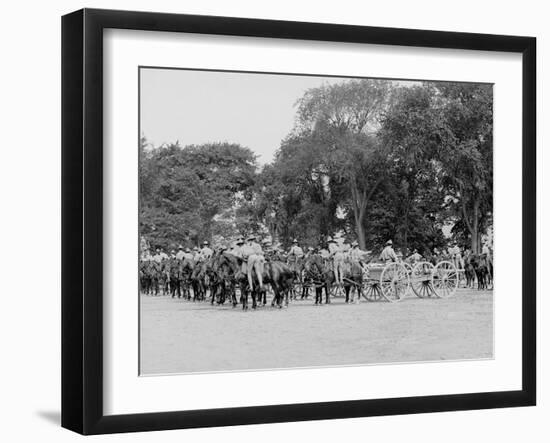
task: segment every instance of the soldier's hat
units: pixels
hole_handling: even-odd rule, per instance
[[[237,245],[245,243],[244,242],[244,240],[242,236],[241,236],[237,238],[236,243]]]
[[[298,241],[299,240],[295,239],[294,238],[293,243],[298,243]]]
[[[186,247],[185,250],[185,252],[189,253],[191,251],[189,247]]]
[[[203,245],[209,245],[209,242],[205,240],[203,243]]]
[[[247,237],[247,241],[254,240],[256,239],[256,236],[252,234],[251,234]]]
[[[175,254],[175,250],[173,248],[171,251],[172,254]]]
[[[314,251],[315,249],[314,248],[310,246],[309,248],[308,246],[308,251]]]
[[[178,250],[180,250],[184,249],[182,245],[181,244],[178,246]]]
[[[357,241],[353,241],[351,245],[353,247],[358,246],[358,242]]]
[[[156,250],[156,252],[160,252],[161,249],[157,247]]]
[[[336,242],[333,238],[329,236],[327,239],[327,242],[330,243],[336,243]]]
[[[194,251],[198,251],[198,247],[196,246],[194,247],[193,248]]]
[[[386,244],[387,245],[392,245],[393,243],[391,239],[387,241]]]

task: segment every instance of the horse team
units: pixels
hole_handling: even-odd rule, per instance
[[[243,309],[248,309],[250,299],[254,310],[260,305],[267,305],[267,295],[269,288],[273,295],[270,305],[278,307],[287,306],[292,299],[308,299],[312,289],[315,304],[330,304],[333,287],[337,284],[342,288],[346,304],[362,297],[362,288],[365,275],[365,264],[349,259],[344,265],[339,284],[335,275],[333,263],[317,252],[309,253],[300,258],[288,257],[278,253],[266,254],[261,280],[253,271],[252,288],[243,267],[244,258],[236,256],[225,250],[217,250],[208,260],[198,260],[187,258],[181,260],[175,257],[169,257],[160,261],[150,260],[141,260],[139,269],[141,292],[147,295],[157,296],[162,294],[197,302],[209,299],[210,303],[221,305],[228,302],[235,308],[240,302]],[[473,289],[477,282],[478,289],[488,289],[492,284],[492,262],[487,254],[468,254],[457,268],[463,268],[466,287]]]
[[[313,289],[316,304],[330,303],[331,290],[336,281],[332,264],[317,253],[310,254],[301,258],[288,261],[276,254],[266,256],[263,268],[263,286],[260,286],[258,276],[254,273],[251,288],[242,264],[244,259],[225,251],[217,251],[207,260],[199,261],[187,258],[183,260],[172,257],[160,261],[150,260],[141,260],[139,269],[141,293],[152,296],[167,295],[192,301],[203,301],[208,299],[211,304],[222,304],[229,302],[235,308],[240,302],[243,309],[248,309],[250,299],[254,310],[259,305],[267,305],[267,295],[269,288],[273,295],[270,305],[278,307],[288,306],[289,300],[298,298],[305,299],[309,298],[309,288]],[[358,263],[345,267],[343,287],[346,297],[346,302],[353,301],[353,293],[359,294],[363,270]]]

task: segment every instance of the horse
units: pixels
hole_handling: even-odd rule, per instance
[[[307,297],[309,294],[309,288],[305,280],[304,270],[306,259],[305,257],[288,256],[287,261],[287,265],[293,273],[294,277],[294,281],[297,281],[300,285],[302,289],[302,293],[300,295],[300,299],[308,298]],[[297,295],[294,287],[293,287],[290,294],[290,298],[294,300],[297,299]]]
[[[282,308],[284,298],[285,307],[289,305],[289,296],[292,290],[295,277],[295,273],[288,265],[281,261],[268,259],[264,266],[264,272],[263,279],[264,283],[270,284],[273,290],[274,294],[271,305]],[[263,302],[265,305],[265,292],[260,294],[263,298]]]
[[[315,288],[315,304],[322,304],[322,290],[325,289],[326,298],[324,303],[329,304],[330,302],[330,289],[335,280],[334,272],[329,265],[325,266],[323,258],[319,254],[315,253],[310,255],[305,261],[304,270],[305,277],[312,282]]]
[[[160,284],[162,271],[161,264],[156,261],[150,261],[151,267],[150,266],[151,279],[151,294],[157,296],[159,295],[160,289]]]
[[[171,296],[173,299],[176,295],[180,299],[182,295],[181,290],[183,273],[182,270],[182,264],[180,260],[176,258],[171,258],[168,264],[169,268],[170,290]]]
[[[241,268],[236,257],[229,253],[223,252],[216,254],[213,258],[212,267],[213,277],[215,281],[216,294],[218,302],[218,304],[223,304],[227,296],[229,296],[233,307],[237,307],[236,290],[237,277],[241,269]],[[214,294],[212,299],[214,299]]]
[[[141,261],[140,264],[139,271],[141,291],[143,294],[150,295],[152,294],[153,290],[152,291],[153,286],[152,282],[153,276],[153,266],[151,261]]]
[[[474,255],[474,267],[478,283],[478,290],[483,290],[487,289],[488,285],[489,275],[489,269],[487,257],[487,254],[483,253],[484,254],[478,254]]]
[[[363,269],[358,261],[347,261],[344,265],[343,280],[343,284],[345,295],[345,303],[354,302],[354,293],[358,294],[357,295],[357,299],[358,303],[362,294]],[[350,292],[351,294],[351,301],[350,298]]]
[[[201,301],[205,299],[207,290],[209,284],[208,273],[208,261],[204,261],[200,262],[197,262],[194,264],[193,271],[191,275],[191,282],[193,289],[193,301]]]
[[[192,276],[195,266],[195,261],[189,258],[185,258],[181,263],[180,269],[181,281],[181,285],[184,299],[185,298],[190,301],[191,297]]]
[[[475,283],[476,273],[475,274],[474,260],[474,256],[473,254],[469,254],[465,259],[464,272],[466,280],[466,287],[469,288],[473,288]]]

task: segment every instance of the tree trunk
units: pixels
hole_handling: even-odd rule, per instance
[[[355,224],[355,228],[357,236],[360,249],[364,250],[366,246],[364,230],[363,229],[363,224],[365,213],[366,201],[366,196],[360,192],[354,180],[351,183],[352,202]]]
[[[473,254],[478,254],[480,251],[480,247],[479,224],[479,208],[480,202],[479,198],[474,199],[473,209],[472,220],[470,228],[471,234],[471,246]]]
[[[357,213],[355,215],[356,231],[358,239],[359,247],[360,249],[365,250],[366,250],[366,243],[365,234],[363,226],[365,212],[364,210]]]

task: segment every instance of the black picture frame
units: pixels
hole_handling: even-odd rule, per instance
[[[342,418],[524,406],[536,404],[536,38],[402,29],[174,14],[83,9],[64,16],[62,20],[62,426],[83,434],[95,434]],[[103,185],[103,30],[109,28],[323,41],[508,52],[522,54],[522,160],[523,231],[522,284],[522,390],[478,393],[263,406],[106,416],[103,412]]]

